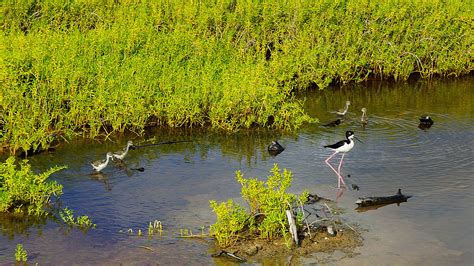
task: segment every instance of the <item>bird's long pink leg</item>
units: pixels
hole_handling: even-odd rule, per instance
[[[344,181],[340,171],[341,171],[341,167],[342,167],[343,160],[345,153],[342,153],[342,155],[338,168],[338,176],[344,185],[346,185]]]
[[[329,161],[332,157],[338,153],[337,151],[333,153],[330,157],[325,160],[325,163],[335,172],[339,179],[338,180],[338,187],[340,187],[340,180],[342,180],[342,178],[338,172],[329,162]],[[343,183],[345,184],[344,181]]]

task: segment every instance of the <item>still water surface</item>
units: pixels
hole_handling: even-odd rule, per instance
[[[309,92],[305,95],[307,112],[325,123],[335,119],[334,111],[343,107],[346,100],[352,101],[349,112],[339,126],[332,129],[310,124],[294,135],[264,131],[247,131],[228,136],[206,131],[151,131],[144,137],[128,136],[104,142],[79,140],[63,145],[53,153],[41,154],[30,158],[33,169],[44,170],[53,165],[67,165],[68,169],[55,174],[53,178],[63,185],[62,207],[73,209],[76,215],[88,215],[98,227],[85,233],[77,229],[70,229],[51,219],[29,224],[0,216],[1,227],[0,244],[0,265],[13,263],[16,244],[21,242],[28,252],[30,263],[53,264],[230,264],[210,256],[212,251],[206,242],[179,238],[180,229],[193,229],[195,233],[214,222],[214,215],[209,207],[209,199],[223,201],[232,198],[240,202],[240,188],[235,179],[235,170],[241,170],[246,177],[266,177],[275,162],[292,171],[294,180],[291,191],[297,194],[305,190],[336,200],[337,177],[323,162],[332,153],[321,146],[343,139],[345,130],[353,130],[362,141],[345,158],[343,173],[352,175],[346,181],[359,185],[360,191],[346,190],[338,200],[338,205],[346,210],[344,217],[347,221],[358,223],[363,228],[364,245],[356,249],[351,257],[343,253],[317,254],[296,260],[303,264],[324,263],[343,265],[410,265],[414,264],[435,265],[470,265],[474,260],[474,159],[473,78],[447,82],[421,82],[399,85],[378,84],[331,90]],[[136,143],[145,143],[175,140],[191,140],[187,142],[141,148],[130,152],[125,161],[129,167],[145,167],[145,172],[127,171],[112,167],[105,168],[103,177],[91,178],[89,162],[104,157],[107,151],[121,150],[129,138]],[[364,196],[386,196],[395,194],[398,188],[414,197],[399,206],[392,205],[364,212],[356,212],[355,199]],[[159,219],[165,228],[162,237],[146,238],[148,223]],[[287,150],[275,157],[269,156],[266,148],[272,139],[277,139]],[[434,119],[434,125],[425,131],[418,128],[418,118],[425,113]],[[363,129],[359,122],[362,106],[368,109],[369,124]],[[287,258],[276,258],[263,263],[287,263]],[[134,237],[127,234],[127,229],[134,229]],[[136,236],[139,228],[145,236]]]

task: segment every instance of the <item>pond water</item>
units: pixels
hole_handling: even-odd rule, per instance
[[[415,82],[401,85],[379,84],[355,86],[348,88],[309,92],[305,95],[307,112],[324,123],[336,119],[333,111],[343,107],[346,100],[351,101],[349,112],[338,127],[329,128],[310,124],[294,135],[261,130],[241,132],[235,135],[221,135],[214,132],[195,130],[171,130],[149,131],[145,137],[123,136],[106,141],[77,140],[61,146],[51,153],[45,153],[29,158],[33,168],[42,171],[54,165],[68,165],[67,169],[51,176],[64,186],[61,204],[75,211],[75,215],[88,215],[98,226],[86,232],[76,229],[71,229],[52,219],[40,221],[18,221],[1,215],[0,264],[14,263],[15,244],[22,243],[28,254],[30,263],[49,264],[230,264],[229,261],[212,258],[210,246],[204,241],[179,238],[181,229],[192,229],[196,234],[216,220],[209,206],[209,199],[223,201],[232,198],[240,202],[240,188],[235,179],[235,170],[241,170],[246,177],[266,177],[274,163],[293,172],[293,183],[290,192],[299,193],[305,190],[338,201],[338,205],[346,211],[342,216],[350,222],[358,223],[363,230],[363,244],[350,257],[340,251],[329,254],[317,254],[297,260],[304,264],[316,263],[370,265],[407,265],[418,264],[441,265],[470,265],[474,259],[474,203],[474,158],[473,78],[467,78],[454,81]],[[363,143],[356,142],[354,149],[345,156],[343,174],[352,176],[345,181],[359,185],[360,190],[346,190],[338,197],[336,176],[323,161],[332,153],[321,146],[343,140],[345,130],[353,130]],[[120,150],[130,138],[136,143],[152,143],[174,140],[189,140],[190,142],[144,147],[130,152],[125,161],[129,167],[145,167],[144,172],[107,167],[101,177],[90,177],[90,161],[104,158],[107,151]],[[395,194],[399,187],[404,194],[414,195],[408,202],[363,212],[356,211],[355,199],[365,196],[387,196]],[[148,223],[156,220],[162,221],[164,231],[162,236],[147,237]],[[265,148],[276,138],[287,149],[276,157],[270,156]],[[425,131],[418,128],[418,118],[426,113],[434,119],[434,125]],[[359,122],[362,107],[368,108],[369,124],[363,129]],[[287,258],[274,258],[261,263],[287,264]],[[145,236],[136,236],[139,228]],[[133,229],[134,235],[127,234],[128,229]]]

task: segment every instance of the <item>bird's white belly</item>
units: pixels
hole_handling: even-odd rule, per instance
[[[351,150],[354,146],[354,142],[352,141],[348,144],[346,143],[342,146],[337,149],[338,152],[347,152]]]

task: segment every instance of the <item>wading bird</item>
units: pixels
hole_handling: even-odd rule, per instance
[[[119,151],[113,153],[113,157],[117,159],[122,160],[124,159],[130,148],[131,149],[135,149],[132,141],[128,141],[127,144],[127,145],[123,150]]]
[[[336,115],[344,116],[347,112],[350,105],[351,104],[350,101],[346,101],[345,107],[343,109],[339,109],[336,113],[338,114]]]
[[[346,131],[346,139],[330,145],[325,145],[324,148],[329,148],[335,152],[329,157],[325,160],[325,163],[337,174],[338,178],[338,187],[339,189],[341,185],[341,181],[344,185],[346,185],[340,172],[341,170],[342,165],[345,153],[349,152],[354,146],[354,142],[353,138],[355,138],[359,141],[362,142],[356,137],[355,136],[353,131]],[[337,172],[335,169],[329,162],[329,161],[335,154],[340,153],[341,151],[342,155]]]
[[[361,120],[360,120],[363,127],[368,124],[368,118],[366,114],[367,110],[366,108],[363,108],[361,109],[362,113]]]
[[[110,152],[108,152],[105,160],[98,160],[91,163],[92,166],[96,172],[96,173],[100,173],[108,164],[109,163],[109,159],[113,158],[113,154]]]

